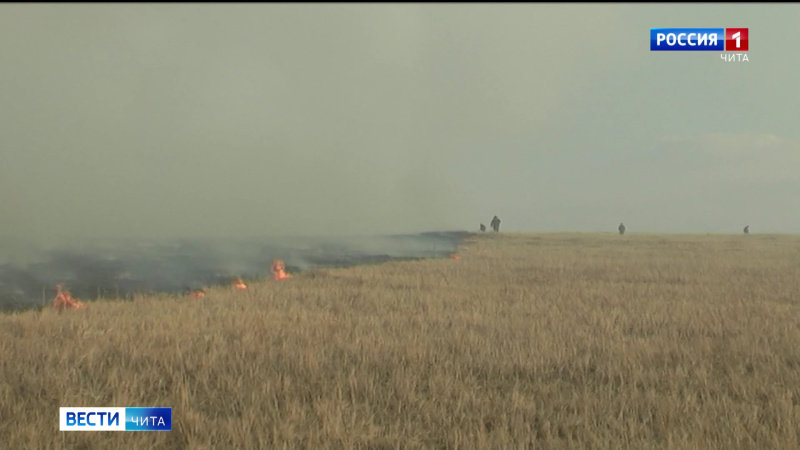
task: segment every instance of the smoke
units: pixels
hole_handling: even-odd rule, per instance
[[[460,157],[457,145],[464,140],[462,126],[480,121],[483,97],[462,97],[457,106],[449,104],[462,88],[453,71],[471,65],[468,54],[443,62],[443,49],[461,46],[456,35],[444,38],[445,47],[431,48],[442,18],[459,35],[458,11],[414,6],[294,5],[0,5],[0,105],[0,193],[0,304],[29,306],[51,298],[53,285],[64,282],[77,298],[115,297],[155,291],[171,292],[228,282],[234,277],[261,278],[275,257],[285,260],[290,271],[316,267],[446,255],[455,248],[452,235],[409,235],[421,230],[466,228],[463,220],[470,203],[461,194],[451,167]],[[474,22],[475,11],[463,16]]]
[[[781,52],[781,29],[791,29],[797,10],[739,7],[723,12],[709,5],[662,8],[623,5],[233,4],[1,4],[0,11],[0,252],[5,274],[41,263],[42,249],[68,248],[79,240],[120,242],[182,239],[207,243],[209,239],[271,240],[273,249],[291,236],[324,236],[410,234],[425,230],[473,229],[497,213],[507,230],[613,230],[623,219],[633,230],[720,227],[764,217],[758,229],[791,229],[797,218],[797,199],[786,194],[798,183],[791,170],[797,139],[793,115],[799,91],[790,89],[797,64]],[[647,51],[648,28],[687,19],[698,27],[711,18],[763,30],[751,64],[732,66],[706,54],[656,55]],[[792,145],[769,145],[748,159],[686,150],[689,146],[705,149],[711,142],[681,144],[683,151],[663,152],[652,147],[655,139],[666,134],[696,136],[709,132],[774,135]],[[205,257],[210,267],[168,268],[192,283],[188,274],[222,271],[239,272],[272,255],[232,257],[224,245]],[[696,177],[714,162],[717,188]],[[47,253],[57,267],[82,262]],[[124,257],[127,265],[161,253]],[[311,265],[305,252],[293,264]],[[97,258],[86,271],[97,274]]]
[[[684,211],[685,200],[671,197],[678,181],[695,175],[695,156],[651,151],[654,140],[663,135],[697,136],[705,133],[773,135],[794,143],[797,139],[793,115],[800,91],[792,88],[798,64],[781,53],[782,29],[792,28],[799,9],[787,7],[739,6],[722,11],[706,4],[663,8],[645,5],[429,4],[1,4],[0,13],[0,171],[0,236],[60,245],[78,238],[162,238],[412,233],[432,229],[470,229],[495,214],[508,221],[509,230],[601,230],[625,219],[649,228],[664,223],[688,223],[697,211]],[[648,52],[648,28],[681,21],[686,26],[708,26],[709,21],[735,23],[755,29],[750,64],[723,64],[706,52]],[[728,161],[720,176],[742,191],[756,181],[765,194],[781,200],[764,202],[764,212],[775,218],[770,228],[790,228],[784,191],[772,178],[790,179],[791,156],[776,155],[754,172],[745,162]],[[715,194],[699,201],[697,210],[721,203]],[[751,202],[740,197],[730,199],[731,208],[745,210]],[[641,172],[670,175],[654,186]],[[709,220],[722,227],[730,218],[717,215]],[[648,201],[653,196],[663,197],[663,205]]]
[[[473,228],[476,215],[495,214],[463,189],[482,183],[488,155],[512,164],[504,138],[542,132],[562,114],[559,95],[565,92],[564,79],[580,84],[592,77],[577,68],[593,59],[571,57],[582,48],[575,30],[588,35],[606,27],[614,15],[606,9],[521,5],[227,5],[7,5],[0,6],[0,57],[5,63],[0,75],[0,149],[0,187],[3,191],[0,235],[61,244],[77,238],[158,238],[411,233],[425,230]],[[555,58],[565,63],[556,69],[546,61]],[[536,44],[545,36],[559,46]],[[571,23],[569,30],[555,23]]]
[[[466,233],[442,232],[411,235],[322,238],[286,238],[278,240],[212,239],[156,240],[106,243],[85,243],[63,248],[33,251],[27,248],[25,253],[30,259],[25,263],[0,260],[0,309],[30,308],[52,299],[55,285],[63,282],[76,297],[83,299],[110,298],[125,298],[133,295],[157,292],[174,293],[221,284],[229,284],[237,278],[260,279],[266,276],[274,259],[284,259],[289,271],[301,271],[321,267],[338,267],[398,260],[443,257],[453,252]]]

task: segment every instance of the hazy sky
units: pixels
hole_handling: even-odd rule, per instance
[[[798,131],[800,60],[793,54],[800,4],[535,5],[221,4],[1,4],[0,21],[0,235],[55,242],[70,237],[141,237],[342,234],[409,232],[443,229],[476,229],[497,213],[507,231],[613,231],[622,220],[630,231],[737,232],[750,223],[752,232],[800,232],[800,137]],[[723,62],[718,52],[649,52],[650,27],[750,27],[750,62]]]

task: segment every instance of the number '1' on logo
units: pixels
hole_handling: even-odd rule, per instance
[[[749,28],[726,28],[725,33],[725,51],[735,51],[740,52],[749,50]]]

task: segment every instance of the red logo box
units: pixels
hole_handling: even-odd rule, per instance
[[[726,28],[725,33],[725,51],[748,51],[749,47],[749,28]]]

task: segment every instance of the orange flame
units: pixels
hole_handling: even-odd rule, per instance
[[[451,254],[450,257],[451,259],[456,260],[460,260],[461,258],[461,256],[457,254]]]
[[[87,307],[85,304],[73,298],[70,293],[62,288],[60,284],[56,286],[56,296],[52,302],[53,307],[60,312],[66,309],[83,309]]]
[[[189,295],[193,298],[196,299],[204,298],[205,296],[205,292],[201,290],[192,290]]]
[[[237,280],[234,286],[236,290],[245,290],[247,289],[247,285],[243,282],[241,278],[237,278]]]
[[[291,278],[290,274],[286,273],[285,268],[285,263],[281,260],[274,260],[271,270],[272,272],[272,276],[273,280],[279,280]]]

